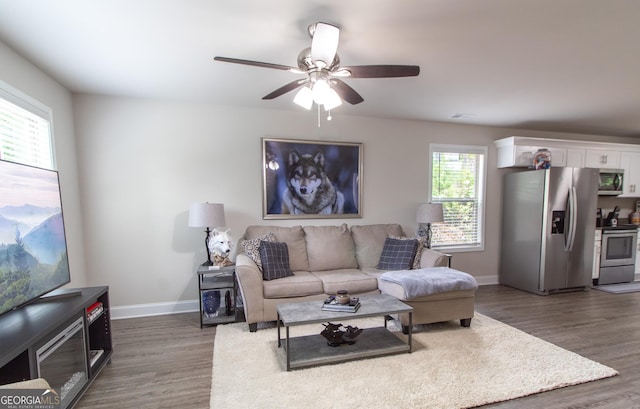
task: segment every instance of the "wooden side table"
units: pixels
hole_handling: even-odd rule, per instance
[[[200,311],[200,327],[214,325],[225,323],[236,322],[236,299],[237,289],[235,275],[235,265],[215,269],[211,269],[202,266],[198,268],[199,297]]]

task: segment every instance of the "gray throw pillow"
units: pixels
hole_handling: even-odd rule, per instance
[[[379,260],[378,269],[387,270],[404,270],[411,269],[415,258],[419,243],[417,239],[403,240],[394,239],[387,237]]]
[[[393,239],[402,240],[418,240],[418,246],[411,269],[419,269],[421,268],[420,264],[423,251],[426,247],[426,237],[418,237],[412,238],[403,236],[399,236],[389,235],[388,237]]]
[[[290,267],[288,249],[287,244],[283,242],[277,242],[261,241],[259,250],[262,264],[263,279],[267,281],[286,277],[294,275]]]

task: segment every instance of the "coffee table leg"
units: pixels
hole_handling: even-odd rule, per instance
[[[408,339],[409,353],[413,352],[412,351],[412,312],[409,312],[409,324]]]
[[[289,326],[285,326],[286,336],[285,344],[286,352],[286,370],[290,372],[290,351],[289,338],[290,340],[289,333]]]
[[[280,331],[281,321],[279,312],[277,312],[277,328],[278,344],[278,348],[282,347],[281,346],[281,336]]]

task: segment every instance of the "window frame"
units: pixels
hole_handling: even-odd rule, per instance
[[[57,165],[55,151],[55,141],[54,132],[53,113],[51,108],[21,91],[1,80],[0,81],[0,98],[1,98],[47,121],[49,126],[49,150],[51,166],[43,168],[57,171]],[[29,162],[19,162],[30,166],[41,167],[41,165]]]
[[[479,240],[479,244],[442,245],[432,244],[433,250],[444,250],[451,253],[460,252],[465,252],[484,251],[486,239],[486,200],[487,178],[488,146],[472,145],[439,144],[435,143],[429,145],[428,199],[429,203],[440,203],[438,200],[433,198],[433,154],[437,152],[471,154],[476,154],[483,155],[483,163],[476,172],[476,184],[480,183],[477,200],[479,209],[478,211],[477,232]]]

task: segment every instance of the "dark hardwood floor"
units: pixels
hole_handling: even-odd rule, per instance
[[[568,387],[486,407],[503,408],[640,408],[640,292],[614,295],[595,290],[540,296],[501,286],[481,286],[476,295],[476,307],[477,311],[569,350],[618,370],[619,376],[586,384]],[[81,409],[120,408],[208,408],[215,327],[200,329],[197,313],[112,321],[114,353],[111,365],[106,367],[76,407]]]

